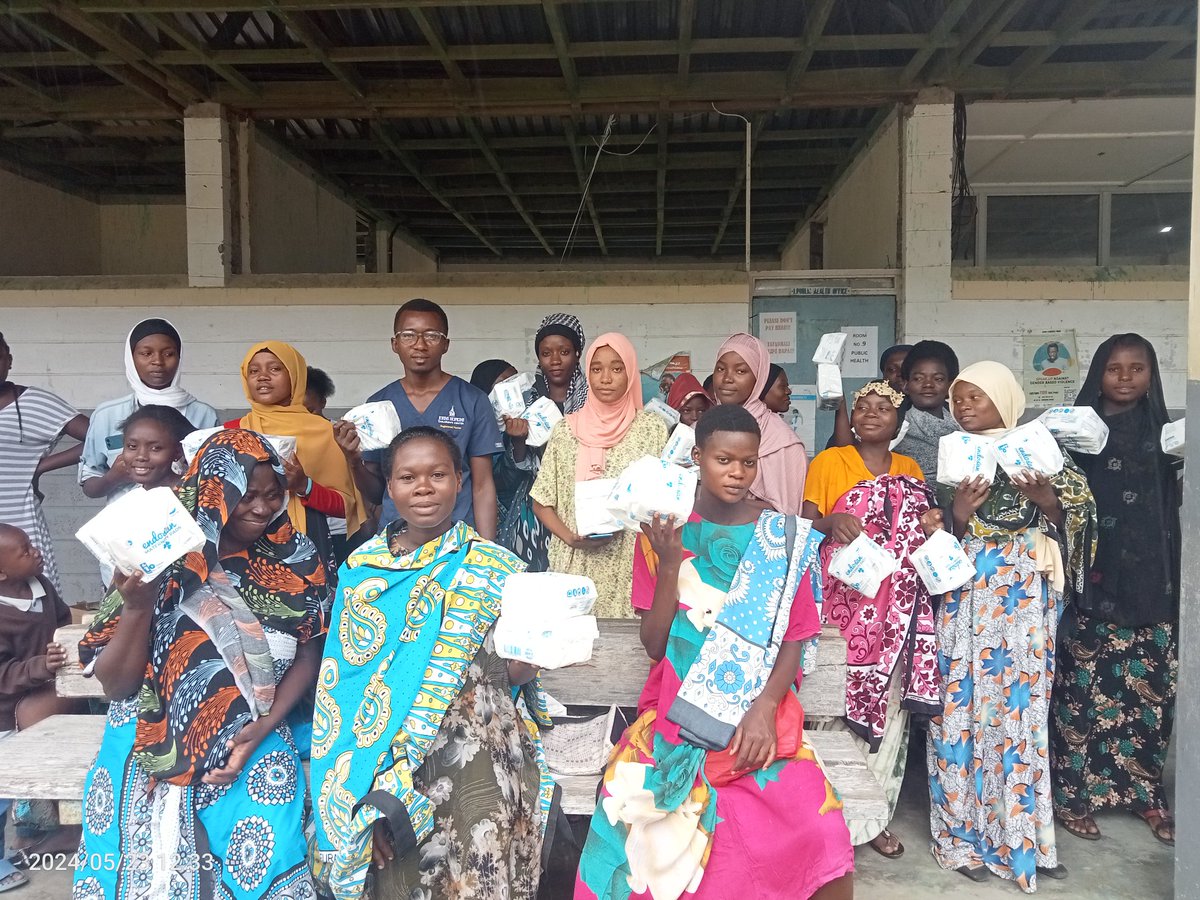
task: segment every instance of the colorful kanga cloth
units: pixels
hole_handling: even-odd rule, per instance
[[[679,575],[680,599],[663,658],[652,668],[639,704],[640,714],[614,750],[582,855],[575,890],[575,898],[651,898],[808,897],[825,884],[853,871],[853,852],[837,798],[810,746],[802,744],[793,758],[778,760],[715,789],[704,776],[705,747],[687,740],[668,715],[681,718],[705,741],[727,734],[731,709],[744,710],[765,682],[781,643],[814,637],[821,630],[809,575],[821,537],[799,519],[791,555],[785,516],[766,510],[757,522],[736,526],[717,525],[693,515],[683,529],[684,560]],[[658,562],[645,545],[639,543],[635,565],[634,607],[651,608]]]
[[[522,566],[510,552],[481,538],[461,521],[439,538],[407,553],[392,542],[394,528],[359,547],[340,570],[338,598],[331,616],[331,635],[320,671],[314,717],[312,765],[317,828],[313,859],[314,872],[338,900],[356,900],[364,895],[375,822],[385,817],[392,833],[397,865],[407,865],[414,853],[427,862],[426,847],[442,830],[441,787],[423,782],[422,767],[448,738],[440,733],[462,712],[455,705],[472,677],[470,669],[499,613],[504,578]],[[555,787],[540,751],[539,727],[549,726],[544,696],[536,680],[518,688],[511,699],[536,752],[539,836],[548,819]],[[451,862],[469,870],[473,861],[466,857]],[[453,802],[470,802],[472,798],[451,791]]]
[[[832,554],[841,546],[827,540],[821,550],[825,618],[839,628],[847,643],[847,725],[875,751],[883,738],[888,711],[889,684],[894,673],[901,679],[902,708],[930,716],[940,712],[940,686],[937,670],[932,599],[907,556],[923,544],[926,538],[919,519],[933,504],[933,494],[923,482],[907,476],[883,476],[850,488],[835,505],[832,512],[853,515],[861,521],[866,534],[901,562],[899,570],[884,581],[875,597],[868,598],[827,574]]]
[[[1036,890],[1036,868],[1057,866],[1050,773],[1050,701],[1055,672],[1055,638],[1065,594],[1053,586],[1057,575],[1072,594],[1080,589],[1095,550],[1095,507],[1084,477],[1072,463],[1051,480],[1064,509],[1064,528],[1056,531],[1000,471],[987,498],[968,524],[963,546],[977,569],[975,580],[943,597],[937,620],[938,663],[943,686],[943,711],[930,722],[928,752],[933,853],[944,869],[985,866],[996,875],[1016,882],[1026,893]]]
[[[182,503],[195,517],[208,539],[203,551],[189,554],[165,576],[154,618],[146,680],[137,696],[111,703],[99,755],[86,779],[80,861],[74,878],[73,900],[132,900],[145,897],[231,897],[240,900],[307,900],[315,895],[304,849],[305,780],[299,749],[289,723],[283,722],[260,742],[236,782],[222,786],[203,784],[200,777],[228,761],[227,741],[255,718],[270,711],[276,686],[290,670],[300,644],[323,632],[326,592],[323,569],[311,542],[293,529],[284,509],[250,549],[221,559],[217,550],[229,513],[238,505],[255,466],[269,463],[282,480],[283,468],[273,451],[259,436],[241,430],[220,432],[195,459],[178,491]],[[105,650],[119,624],[122,607],[119,592],[110,592],[79,648],[86,664]]]

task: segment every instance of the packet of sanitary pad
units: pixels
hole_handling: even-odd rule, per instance
[[[1077,452],[1094,455],[1102,451],[1108,439],[1109,429],[1095,409],[1089,406],[1059,406],[1047,410],[1039,418],[1061,446]]]
[[[190,465],[202,445],[213,435],[223,430],[222,426],[194,431],[181,440],[181,446],[184,452],[186,462]],[[282,460],[286,461],[295,458],[296,448],[296,438],[289,436],[267,435],[261,435],[275,450]]]
[[[553,427],[563,416],[557,405],[548,397],[542,397],[530,404],[521,415],[529,424],[529,430],[526,440],[526,445],[530,447],[543,447],[548,441]]]
[[[841,332],[823,334],[811,361],[819,365],[826,364],[840,367],[843,361],[844,351],[847,335]]]
[[[994,450],[998,463],[1010,477],[1025,471],[1036,472],[1049,477],[1062,471],[1066,460],[1053,436],[1042,422],[1035,420],[1012,430],[995,441]]]
[[[607,501],[617,483],[617,479],[595,479],[575,483],[575,505],[576,533],[583,536],[596,535],[610,535],[622,530],[622,522],[614,518],[608,510]]]
[[[1185,451],[1185,418],[1166,423],[1162,428],[1160,440],[1163,452],[1176,457],[1183,458]]]
[[[532,390],[535,376],[531,373],[520,373],[494,385],[489,397],[499,422],[503,416],[519,417],[527,406],[525,395]]]
[[[674,429],[661,455],[664,461],[687,468],[694,467],[692,452],[695,446],[695,430],[690,426],[680,423]]]
[[[843,397],[842,377],[839,367],[833,364],[822,363],[817,365],[817,390],[820,408],[828,410],[837,408]]]
[[[594,644],[599,635],[595,617],[590,615],[577,616],[548,624],[526,624],[519,622],[508,622],[502,614],[493,629],[493,637],[496,654],[502,658],[522,661],[544,669],[555,669],[586,662],[591,659]]]
[[[102,563],[106,563],[127,574],[141,570],[146,581],[155,578],[167,567],[190,552],[201,550],[205,543],[204,533],[170,488],[159,487],[148,490],[131,490],[109,504],[77,531],[76,537]]]
[[[664,519],[672,515],[678,525],[685,523],[692,512],[698,479],[697,473],[657,458],[646,456],[630,464],[619,476],[607,503],[609,513],[629,531],[640,532],[640,524],[652,522],[655,513]]]
[[[994,447],[996,441],[992,438],[967,432],[955,432],[943,436],[939,441],[937,479],[939,483],[955,487],[964,480],[969,480],[981,475],[988,483],[994,482],[997,463]]]
[[[571,618],[590,614],[598,595],[594,582],[588,577],[561,573],[543,572],[535,573],[521,572],[507,575],[503,584],[500,621],[515,625],[537,627]]]
[[[936,596],[955,590],[975,577],[975,569],[958,540],[945,530],[939,529],[926,539],[921,546],[909,554],[909,558],[930,594]]]
[[[644,409],[657,415],[664,420],[669,430],[679,423],[679,413],[659,398],[652,398],[644,404]]]
[[[371,451],[386,449],[403,428],[393,403],[389,401],[376,401],[362,404],[351,409],[341,418],[354,424],[362,450]]]
[[[877,594],[883,582],[898,569],[899,563],[889,552],[874,542],[863,532],[855,540],[834,552],[830,560],[828,571],[830,575],[857,591],[865,597],[871,598]]]

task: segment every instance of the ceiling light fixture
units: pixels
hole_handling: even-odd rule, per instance
[[[1173,226],[1169,225],[1166,225],[1160,228],[1160,233],[1164,234],[1169,233],[1173,230]]]

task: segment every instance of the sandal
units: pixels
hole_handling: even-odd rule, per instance
[[[1061,863],[1052,868],[1040,866],[1036,867],[1036,871],[1039,876],[1047,877],[1056,880],[1062,880],[1067,878],[1069,873],[1065,866]]]
[[[1089,841],[1099,841],[1102,836],[1094,819],[1090,814],[1086,814],[1078,816],[1071,816],[1061,813],[1057,817],[1058,821],[1066,831],[1078,838]]]
[[[0,878],[0,893],[6,892],[29,884],[29,878],[25,873],[18,870],[14,870]]]
[[[974,867],[965,865],[955,869],[956,872],[963,875],[974,882],[981,883],[988,880],[991,871],[985,866],[981,865]]]
[[[1167,846],[1175,846],[1173,817],[1165,810],[1150,810],[1140,814],[1141,818],[1147,823],[1156,839]]]
[[[903,854],[905,849],[903,845],[895,835],[885,828],[873,839],[868,843],[876,852],[888,859],[899,859]]]

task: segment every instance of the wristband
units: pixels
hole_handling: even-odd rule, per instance
[[[307,499],[311,493],[314,484],[312,479],[310,476],[307,480],[305,488],[299,495],[302,499]]]

